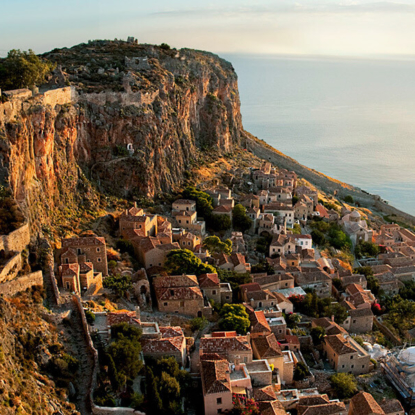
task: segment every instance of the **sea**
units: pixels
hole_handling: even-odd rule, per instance
[[[380,196],[394,206],[415,215],[415,60],[391,59],[368,59],[239,55],[223,55],[232,63],[238,76],[243,124],[246,130],[304,165],[324,173],[329,176]]]

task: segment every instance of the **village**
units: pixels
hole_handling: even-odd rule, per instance
[[[90,347],[96,355],[92,394],[97,409],[130,406],[140,413],[171,413],[288,414],[320,413],[357,415],[374,413],[403,415],[415,405],[415,347],[411,347],[415,333],[415,233],[398,224],[381,221],[347,197],[342,201],[321,193],[293,173],[264,162],[259,169],[250,169],[232,189],[223,185],[203,189],[189,187],[160,214],[135,204],[110,216],[115,228],[106,237],[92,231],[62,239],[60,246],[49,259],[50,276],[58,303],[79,302]],[[42,281],[42,271],[15,279],[24,267],[23,252],[30,239],[27,223],[3,240],[0,246],[0,285],[3,294],[12,294]]]
[[[110,353],[109,349],[139,328],[140,370],[116,367],[114,372],[125,375],[124,381],[113,382],[107,364],[100,363],[98,385],[94,398],[103,406],[113,406],[121,401],[120,393],[130,381],[134,391],[143,395],[161,410],[167,402],[160,402],[162,384],[155,386],[153,372],[160,371],[159,383],[170,379],[170,413],[179,413],[182,407],[189,413],[199,413],[202,398],[204,414],[237,413],[283,414],[287,413],[368,414],[402,414],[415,403],[415,347],[409,347],[414,326],[412,311],[401,311],[391,298],[415,285],[415,234],[397,224],[382,224],[371,227],[368,218],[348,200],[345,204],[321,199],[318,191],[301,183],[294,172],[276,168],[265,161],[259,170],[252,169],[248,178],[249,194],[235,194],[224,185],[203,191],[191,187],[172,203],[170,214],[164,216],[148,212],[136,204],[118,215],[117,245],[108,248],[105,238],[92,234],[64,239],[61,250],[55,255],[57,280],[62,296],[75,293],[81,296],[90,334],[99,353]],[[411,327],[401,327],[387,316],[407,312],[395,318],[406,318],[412,322]],[[184,397],[178,392],[187,382],[197,389],[193,397]],[[119,351],[112,356],[116,366],[123,355]],[[172,365],[176,367],[175,372],[159,369]],[[199,407],[191,400],[200,395]],[[185,380],[176,378],[179,370]],[[377,393],[382,386],[386,393]]]

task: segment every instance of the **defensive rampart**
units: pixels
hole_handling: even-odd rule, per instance
[[[7,235],[0,235],[0,251],[4,250],[7,252],[13,251],[20,252],[24,250],[30,242],[30,232],[28,223],[24,225]]]
[[[20,292],[25,291],[25,290],[34,286],[43,286],[43,276],[42,271],[36,271],[38,272],[31,273],[27,275],[20,277],[6,283],[0,284],[0,294],[7,296],[13,296]]]

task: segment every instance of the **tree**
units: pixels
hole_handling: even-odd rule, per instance
[[[367,288],[376,296],[379,294],[380,290],[380,285],[378,279],[372,275],[369,275],[367,278]]]
[[[203,216],[206,220],[210,216],[213,209],[213,199],[210,195],[205,192],[198,190],[194,187],[187,187],[183,193],[183,197],[187,199],[196,200],[196,205],[197,211],[199,216]]]
[[[294,234],[301,234],[301,228],[300,224],[296,223],[295,223],[293,227],[292,232]]]
[[[206,327],[207,323],[207,321],[205,317],[194,317],[190,322],[190,327],[193,332],[201,330]]]
[[[160,392],[160,397],[162,400],[162,402],[169,402],[176,401],[180,396],[180,386],[178,381],[173,377],[166,372],[162,372],[159,384]]]
[[[96,317],[94,313],[88,309],[86,309],[85,312],[85,316],[87,321],[89,325],[93,325],[95,321]]]
[[[129,275],[122,275],[118,274],[114,276],[108,276],[104,279],[103,284],[104,287],[109,289],[114,292],[117,296],[124,296],[127,291],[132,287],[132,283],[131,278]]]
[[[353,270],[354,275],[355,274],[358,274],[363,275],[367,277],[371,275],[373,276],[373,269],[369,266],[364,266],[362,267],[358,267]]]
[[[45,82],[48,74],[54,69],[55,65],[47,61],[41,59],[30,49],[27,51],[23,51],[14,49],[9,51],[7,56],[0,64],[0,87],[6,90],[9,89],[30,88],[36,85],[40,85]]]
[[[302,380],[310,374],[308,369],[306,365],[303,362],[299,361],[295,366],[294,373],[293,377],[295,381],[300,381]]]
[[[341,229],[338,225],[333,224],[329,231],[328,236],[329,234],[329,241],[331,245],[335,248],[340,250],[343,249],[349,249],[352,247],[352,243],[350,239]]]
[[[218,267],[217,272],[218,276],[221,282],[226,282],[230,283],[231,287],[235,294],[238,292],[239,288],[240,285],[252,282],[252,278],[250,274],[251,273],[238,273],[234,271],[228,270],[223,270],[219,268]]]
[[[352,196],[350,195],[348,195],[344,197],[344,201],[347,203],[353,204],[354,202],[354,200]]]
[[[330,377],[330,380],[335,391],[336,391],[337,395],[340,399],[351,398],[357,391],[357,383],[354,376],[352,374],[344,373],[336,373]]]
[[[145,412],[150,415],[157,415],[161,413],[163,405],[160,396],[158,389],[158,384],[157,380],[154,376],[153,372],[151,368],[147,366],[146,369],[146,397],[148,401],[148,406]]]
[[[337,324],[341,324],[347,319],[348,315],[346,308],[339,304],[340,303],[335,303],[335,304],[331,306],[331,312],[333,316],[334,314],[334,320]]]
[[[317,346],[321,344],[326,333],[323,327],[317,326],[318,327],[313,327],[310,332],[314,345]]]
[[[239,231],[244,232],[250,229],[252,225],[252,221],[246,213],[246,209],[243,205],[239,204],[238,204],[233,208],[232,215],[232,220],[234,229]]]
[[[220,238],[216,236],[207,236],[203,242],[203,247],[212,253],[222,253],[230,255],[232,252],[232,242],[230,239],[226,239],[223,243]]]
[[[202,263],[202,262],[192,251],[185,249],[178,249],[170,251],[167,255],[167,259],[165,263],[165,267],[167,272],[173,275],[189,274],[190,275],[200,275],[206,273],[216,273],[216,269],[211,265]]]
[[[312,239],[314,243],[320,246],[325,245],[327,241],[325,236],[320,230],[316,229],[311,232]]]
[[[111,338],[115,340],[125,338],[134,341],[139,341],[140,338],[142,334],[142,329],[131,325],[126,322],[120,322],[122,323],[118,323],[111,326]]]
[[[231,228],[232,224],[231,218],[228,215],[224,214],[211,214],[211,215],[205,218],[207,223],[207,226],[214,231],[218,232],[223,231],[225,231]]]
[[[298,324],[301,320],[301,315],[300,315],[296,313],[289,313],[286,319],[288,329],[289,328],[296,328]]]
[[[110,344],[107,349],[108,354],[111,356],[114,362],[117,369],[118,373],[123,373],[126,377],[130,379],[134,379],[142,368],[143,364],[140,357],[141,347],[138,341],[134,341],[124,338],[116,341]]]
[[[250,324],[249,316],[246,311],[244,306],[240,304],[224,304],[220,313],[221,317],[220,323],[219,323],[222,330],[231,331],[235,331],[239,334],[246,334],[249,328]]]
[[[379,246],[369,241],[368,242],[362,241],[355,247],[355,254],[357,258],[368,257],[378,257],[376,256],[380,253],[380,249]]]

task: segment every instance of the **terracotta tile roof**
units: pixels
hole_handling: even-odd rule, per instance
[[[211,273],[207,274],[203,274],[198,277],[199,283],[200,288],[215,288],[219,286],[220,282],[218,275],[215,273]]]
[[[328,283],[332,281],[328,273],[324,271],[314,271],[312,272],[306,272],[301,273],[296,277],[296,281],[298,285],[307,284],[318,282],[326,282]]]
[[[261,291],[262,290],[259,284],[255,282],[251,283],[249,283],[240,285],[240,288],[243,292],[248,293],[259,291]]]
[[[299,405],[297,405],[297,410],[299,414],[304,415],[330,415],[339,413],[343,412],[343,414],[346,410],[345,404],[342,402],[329,402],[329,403],[318,405],[310,406],[306,407],[304,411],[301,407],[299,412]]]
[[[298,336],[294,335],[286,335],[285,338],[285,342],[289,344],[300,344],[300,342]]]
[[[90,271],[93,271],[94,268],[92,263],[90,262],[85,262],[80,264],[80,272],[82,273],[86,273]]]
[[[266,274],[253,275],[253,280],[254,282],[259,284],[260,285],[266,285],[274,283],[276,283],[284,281],[290,281],[294,282],[294,278],[291,274],[287,273],[286,273],[281,274],[267,275]]]
[[[364,291],[361,285],[353,283],[351,284],[350,284],[346,287],[346,291],[350,294],[352,295],[358,293],[358,292],[362,292]]]
[[[353,347],[352,346],[348,340],[344,338],[342,334],[337,334],[335,335],[329,335],[325,337],[324,338],[325,343],[330,347],[331,347],[336,354],[340,355],[354,353],[356,352],[355,348]]]
[[[181,204],[192,205],[197,203],[193,200],[185,199],[179,199],[175,201],[174,200],[173,204]]]
[[[231,393],[231,388],[229,370],[229,363],[225,360],[201,360],[201,372],[203,391],[204,395],[228,392]]]
[[[64,239],[62,242],[62,247],[66,248],[69,247],[73,247],[96,246],[105,245],[105,238],[101,237],[94,236],[90,236],[88,237],[75,237]]]
[[[153,237],[148,237],[141,239],[139,242],[139,249],[144,253],[146,253],[154,249],[160,245],[160,241],[157,239]]]
[[[404,412],[404,407],[403,409],[402,405],[399,400],[395,399],[388,399],[384,398],[381,402],[380,405],[383,410],[385,414],[385,415],[396,414],[400,412]]]
[[[162,338],[182,337],[184,337],[184,334],[182,328],[179,326],[168,326],[166,327],[161,327],[159,328],[161,335],[162,333]]]
[[[65,277],[77,276],[79,272],[79,264],[77,263],[73,263],[71,264],[64,264],[60,267],[62,276]]]
[[[251,332],[254,333],[271,332],[271,330],[263,312],[264,311],[255,311],[252,313],[248,313],[250,318],[251,328]]]
[[[258,337],[252,339],[252,343],[258,355],[258,359],[265,359],[279,357],[283,355],[280,347],[273,333],[272,333],[264,337]]]
[[[203,299],[203,295],[199,287],[183,287],[165,288],[155,288],[155,294],[158,302],[165,301],[173,301],[194,300]]]
[[[371,394],[364,392],[360,392],[354,396],[351,400],[351,404],[355,410],[352,415],[366,415],[373,414],[384,415],[384,412],[377,402],[375,400]]]
[[[230,257],[232,262],[233,263],[235,267],[241,264],[244,265],[246,265],[246,260],[244,255],[239,253],[232,253]]]
[[[326,317],[322,317],[324,318],[318,318],[313,320],[313,325],[319,326],[324,328],[326,332],[327,335],[346,334],[347,334],[347,331],[342,327],[333,321],[332,321]]]
[[[231,352],[244,351],[248,352],[252,350],[251,346],[248,340],[247,336],[238,336],[234,337],[202,337],[200,340],[200,349],[203,353],[217,353],[221,355]]]
[[[328,218],[329,216],[327,209],[322,205],[318,203],[315,209],[320,215],[319,216],[323,218]]]
[[[286,415],[287,413],[284,408],[281,402],[277,400],[273,401],[260,401],[259,404],[259,410],[261,415]]]
[[[373,314],[370,307],[361,307],[363,308],[358,308],[349,310],[349,315],[354,318],[359,317],[366,317],[373,318]]]
[[[176,275],[174,276],[158,277],[154,278],[153,282],[153,286],[158,288],[162,287],[166,288],[181,287],[196,287],[199,285],[197,279],[195,275]]]
[[[301,397],[298,402],[298,403],[302,408],[298,411],[300,415],[308,406],[312,406],[325,404],[329,402],[329,399],[327,395],[316,395],[318,396]]]
[[[220,205],[213,209],[213,212],[218,213],[228,213],[232,211],[232,206],[224,205]]]
[[[260,401],[273,401],[277,399],[276,396],[275,392],[272,386],[270,385],[269,385],[264,387],[254,388],[254,397],[255,401],[259,402]]]

